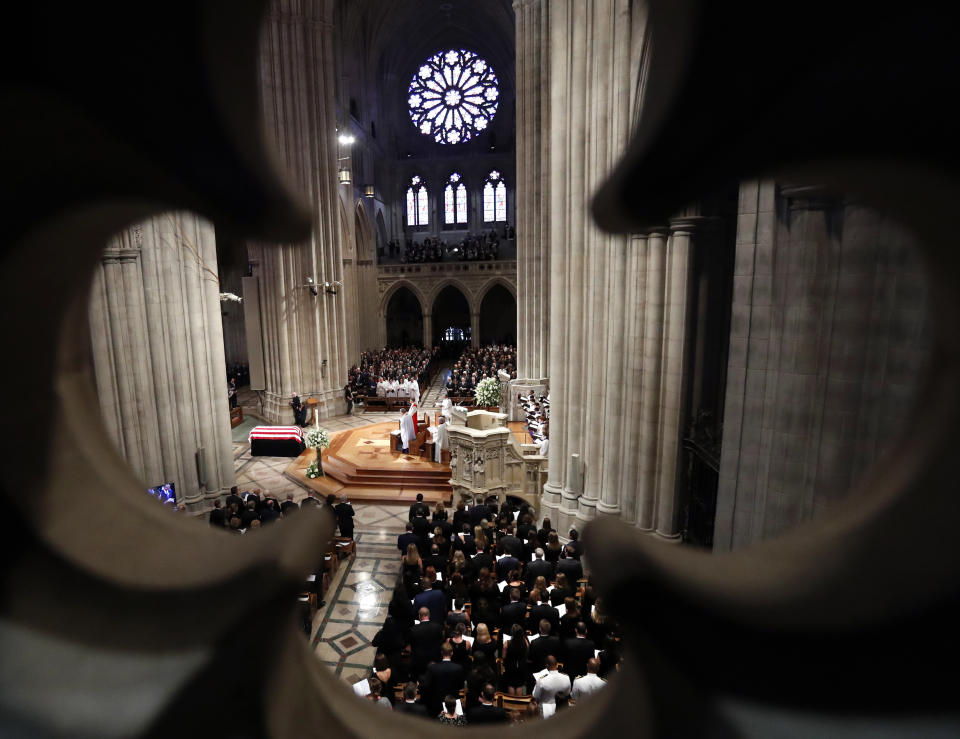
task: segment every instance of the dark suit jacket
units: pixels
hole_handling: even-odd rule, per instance
[[[491,514],[488,507],[484,504],[479,504],[470,508],[468,512],[471,525],[474,527],[480,524],[481,520],[485,519],[489,521],[491,520]]]
[[[477,554],[471,558],[467,564],[467,577],[472,580],[477,578],[481,569],[486,568],[492,573],[494,563],[493,556],[487,551]]]
[[[406,532],[398,536],[397,547],[403,555],[405,555],[409,544],[412,543],[417,545],[419,541],[415,534],[411,532]]]
[[[395,712],[406,713],[410,715],[421,716],[425,718],[429,716],[427,707],[421,703],[408,703],[404,701],[394,704],[393,709]]]
[[[586,664],[588,660],[594,656],[595,649],[594,642],[587,638],[581,639],[575,638],[565,640],[563,645],[564,651],[564,672],[572,678],[586,674]]]
[[[226,522],[225,511],[221,508],[215,508],[209,512],[209,523],[211,526],[224,527]]]
[[[413,532],[416,536],[419,550],[422,556],[429,554],[430,550],[429,539],[428,534],[431,530],[429,522],[425,517],[418,517],[412,520],[413,526]]]
[[[416,502],[409,507],[408,516],[408,520],[412,522],[419,512],[425,517],[430,517],[430,512],[429,508],[424,502]]]
[[[418,614],[420,607],[427,607],[430,611],[430,621],[440,624],[445,622],[447,610],[447,600],[442,590],[432,589],[420,593],[414,597],[414,612]]]
[[[456,696],[463,687],[465,676],[465,672],[462,666],[452,661],[448,662],[440,661],[429,665],[421,685],[424,696],[424,701],[431,716],[439,713],[442,707],[442,699],[449,694]]]
[[[505,535],[500,538],[498,542],[498,552],[505,553],[511,555],[519,560],[523,560],[523,543],[519,537],[512,535]]]
[[[292,501],[284,501],[281,505],[281,511],[285,516],[294,511],[299,510],[299,505]]]
[[[504,709],[493,706],[488,706],[481,704],[467,710],[465,714],[468,724],[497,723],[506,723],[509,719],[508,715]]]
[[[553,564],[544,560],[535,560],[526,565],[526,581],[528,588],[532,586],[538,576],[544,576],[549,584],[553,578],[554,572],[554,568]]]
[[[545,619],[549,621],[551,625],[551,633],[556,634],[559,628],[559,614],[556,609],[544,603],[531,608],[527,615],[527,621],[526,628],[533,633],[539,633],[539,624],[541,620]]]
[[[519,624],[525,627],[527,607],[527,603],[522,602],[509,603],[501,608],[500,621],[502,627],[505,632],[509,632],[510,628],[513,624]]]
[[[528,651],[528,659],[530,663],[530,669],[533,673],[545,669],[545,660],[548,655],[552,655],[559,660],[562,661],[563,656],[561,639],[556,636],[541,636],[530,643]]]
[[[521,570],[522,564],[519,559],[509,554],[497,561],[497,573],[500,580],[506,579],[511,571],[514,569]]]
[[[583,570],[582,565],[579,560],[566,558],[560,559],[557,565],[557,572],[565,574],[571,585],[576,586],[576,582],[583,577]]]
[[[224,508],[226,509],[232,504],[237,504],[238,510],[242,509],[244,501],[239,495],[231,494],[225,499]]]
[[[355,513],[351,504],[341,502],[334,507],[337,518],[341,536],[346,537],[352,537],[354,528],[353,519]]]
[[[411,647],[412,668],[416,675],[422,674],[426,669],[427,664],[431,661],[438,661],[440,657],[440,647],[442,640],[442,627],[441,623],[429,621],[414,625],[410,630],[409,639]]]

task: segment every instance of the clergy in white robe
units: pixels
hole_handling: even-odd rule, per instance
[[[416,407],[414,404],[409,411],[402,416],[400,424],[400,433],[403,452],[408,454],[410,441],[416,438],[416,430],[414,420],[414,415],[416,412]]]
[[[410,380],[409,387],[410,396],[415,404],[419,404],[420,396],[420,390],[418,380],[414,378]]]
[[[452,421],[452,414],[453,404],[451,399],[448,397],[443,400],[441,410],[441,414],[447,419],[447,423]]]
[[[442,463],[442,451],[449,449],[449,436],[445,417],[441,414],[437,420],[438,424],[436,434],[434,451],[435,463]]]

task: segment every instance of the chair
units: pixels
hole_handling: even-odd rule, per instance
[[[357,550],[355,541],[353,538],[341,537],[336,537],[334,541],[334,549],[339,559],[345,559],[348,555],[351,559],[355,559]]]
[[[498,692],[495,698],[496,705],[505,710],[514,718],[522,716],[525,714],[527,707],[532,701],[532,695],[516,696],[510,695]]]

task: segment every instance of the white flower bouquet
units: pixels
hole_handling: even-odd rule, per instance
[[[499,406],[501,393],[501,383],[495,378],[485,378],[477,383],[475,390],[475,405],[479,407],[486,407]]]
[[[305,474],[306,478],[310,479],[314,479],[318,478],[321,474],[321,472],[316,461],[313,461],[306,469]]]
[[[329,434],[326,429],[316,427],[307,431],[304,437],[305,444],[310,448],[317,449],[329,448],[330,442]]]

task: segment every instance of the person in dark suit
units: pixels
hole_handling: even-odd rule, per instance
[[[422,608],[427,608],[430,613],[430,620],[435,623],[442,624],[446,621],[447,607],[447,600],[438,582],[430,582],[427,585],[427,579],[425,575],[422,581],[425,589],[414,597],[414,608],[419,611]]]
[[[431,531],[429,520],[424,516],[418,515],[412,519],[412,530],[417,539],[417,544],[421,557],[427,556],[430,551],[428,535]]]
[[[565,553],[570,552],[566,557],[560,559],[557,564],[557,573],[563,573],[571,584],[574,584],[583,577],[583,569],[580,560],[572,556],[572,551],[568,544],[565,548]]]
[[[554,574],[554,568],[553,564],[544,560],[544,553],[542,549],[538,548],[534,554],[534,559],[526,566],[526,581],[528,587],[532,587],[538,576],[544,576],[548,583],[552,581]]]
[[[432,543],[430,547],[430,554],[423,558],[423,565],[424,569],[431,566],[439,573],[446,572],[448,562],[447,558],[441,555],[437,544]]]
[[[577,530],[572,528],[569,532],[569,536],[570,540],[566,546],[574,550],[574,557],[578,560],[580,559],[583,553],[583,548],[582,544],[579,540],[579,534]]]
[[[232,486],[230,493],[225,500],[224,507],[228,509],[232,504],[236,504],[238,511],[243,507],[243,500],[238,493],[238,486]]]
[[[482,543],[477,546],[476,554],[471,557],[467,565],[467,577],[471,580],[475,580],[483,568],[492,573],[494,566],[494,560],[492,555],[487,551],[483,549]]]
[[[506,723],[509,719],[507,712],[505,710],[494,705],[495,689],[492,684],[488,683],[484,686],[480,696],[480,704],[467,710],[465,714],[468,724],[501,723]]]
[[[296,392],[291,395],[290,407],[292,408],[294,415],[294,424],[303,427],[306,425],[306,420],[307,410]]]
[[[214,507],[210,512],[208,521],[210,526],[222,528],[226,525],[226,519],[225,512],[221,506],[221,502],[218,499],[214,501]]]
[[[583,621],[577,623],[575,639],[566,639],[563,644],[563,658],[565,672],[572,678],[586,674],[587,661],[594,657],[595,649],[594,642],[586,637],[587,627]]]
[[[408,545],[412,543],[417,546],[418,542],[418,538],[413,532],[413,527],[412,523],[406,524],[406,529],[405,533],[398,536],[397,547],[402,554],[406,554]]]
[[[430,612],[428,608],[424,607],[419,610],[419,624],[415,624],[409,631],[409,641],[411,648],[411,671],[414,676],[420,676],[425,672],[428,664],[439,659],[442,640],[442,623],[430,622]]]
[[[417,684],[414,682],[408,682],[405,686],[403,692],[404,700],[393,707],[394,711],[427,718],[429,716],[427,708],[424,704],[417,701]]]
[[[423,502],[423,493],[418,493],[416,497],[416,502],[409,507],[408,516],[408,521],[413,521],[416,516],[420,515],[426,518],[430,515],[429,507]]]
[[[354,525],[353,520],[355,513],[353,507],[348,501],[348,496],[345,494],[341,494],[339,503],[334,508],[336,514],[341,537],[353,538],[354,532]]]
[[[436,715],[441,710],[443,697],[449,694],[457,695],[463,687],[465,678],[465,672],[463,667],[452,660],[454,650],[450,643],[446,642],[440,648],[441,661],[429,665],[421,682],[421,691],[429,715]]]
[[[467,513],[465,504],[461,499],[457,504],[453,517],[452,523],[454,530],[458,532],[462,530],[462,526],[469,523],[469,514]]]
[[[497,552],[502,555],[507,554],[514,557],[518,560],[522,560],[523,556],[523,543],[520,538],[514,535],[514,530],[512,524],[507,527],[504,535],[499,538],[497,545]]]
[[[558,659],[562,654],[562,643],[560,637],[550,635],[551,625],[549,621],[545,619],[540,621],[539,628],[539,637],[531,641],[528,651],[529,670],[533,673],[538,672],[545,669],[547,655],[552,655]]]
[[[293,499],[294,497],[292,493],[287,494],[286,499],[281,505],[281,513],[286,516],[299,510],[299,506]]]
[[[275,505],[275,500],[271,498],[266,500],[266,503],[259,516],[262,524],[265,525],[273,522],[279,518],[279,507]]]
[[[519,571],[523,564],[515,557],[509,554],[507,554],[496,561],[496,569],[500,576],[502,578],[515,570]]]
[[[254,500],[248,500],[246,506],[240,514],[241,524],[244,529],[249,528],[252,521],[260,519],[255,509],[256,504]]]
[[[526,620],[527,604],[521,601],[521,594],[519,588],[514,587],[510,589],[510,602],[501,609],[500,622],[505,631],[509,631],[513,624],[525,625]]]
[[[487,504],[481,503],[474,506],[471,506],[469,510],[469,521],[473,527],[480,525],[480,522],[485,519],[489,521],[493,519]]]
[[[558,633],[560,619],[558,611],[547,603],[542,601],[542,595],[539,590],[535,589],[531,591],[528,601],[530,608],[527,614],[526,628],[532,632],[539,630],[539,625],[542,620],[547,620],[551,626],[551,633]]]

